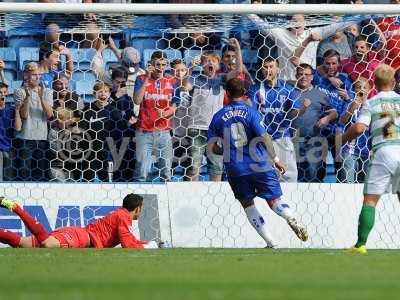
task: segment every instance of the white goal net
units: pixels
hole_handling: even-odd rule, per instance
[[[369,131],[347,145],[340,145],[338,136],[355,121],[363,103],[376,94],[372,73],[382,62],[400,69],[400,19],[398,15],[380,14],[335,15],[327,9],[326,13],[266,14],[264,5],[261,14],[240,12],[228,14],[214,12],[207,14],[186,13],[134,14],[130,12],[94,12],[66,13],[50,11],[22,11],[18,5],[14,12],[0,14],[0,109],[1,117],[0,142],[2,193],[21,202],[40,220],[46,222],[48,229],[67,225],[82,226],[116,206],[129,190],[146,195],[147,207],[143,224],[138,229],[142,238],[169,240],[176,247],[258,247],[264,244],[253,231],[227,183],[222,158],[206,151],[207,133],[213,115],[231,100],[225,92],[225,79],[235,77],[245,81],[247,89],[247,102],[259,111],[281,159],[288,167],[287,176],[282,177],[284,196],[309,231],[310,240],[302,245],[283,223],[269,212],[262,200],[258,201],[282,247],[340,248],[349,246],[354,242],[358,215],[368,163],[372,154]],[[371,246],[381,248],[398,248],[398,200],[387,195],[380,205],[375,228],[370,240]],[[26,234],[23,224],[0,208],[0,226]],[[400,72],[398,70],[396,90],[400,91]],[[146,70],[153,72],[146,82]]]

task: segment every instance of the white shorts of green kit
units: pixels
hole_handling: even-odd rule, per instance
[[[368,169],[367,177],[364,186],[364,194],[382,195],[386,193],[392,193],[394,194],[400,192],[400,145],[387,145],[380,148],[374,153],[370,162]]]

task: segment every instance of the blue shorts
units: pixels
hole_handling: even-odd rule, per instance
[[[251,200],[257,196],[264,199],[268,201],[278,198],[282,196],[282,192],[278,177],[275,171],[271,170],[266,172],[247,175],[237,177],[227,178],[236,199],[241,200]]]

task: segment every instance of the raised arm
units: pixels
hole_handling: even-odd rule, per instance
[[[368,126],[362,123],[354,123],[342,136],[342,144],[346,144],[346,143],[351,141],[355,139],[359,136],[363,134],[364,131],[366,130]]]
[[[363,104],[361,111],[356,123],[351,126],[342,136],[342,144],[346,144],[348,142],[353,140],[364,133],[365,130],[367,129],[371,122],[372,116],[369,106],[368,102],[367,102]]]
[[[135,85],[133,99],[134,104],[139,105],[140,105],[143,100],[145,93],[147,84],[151,77],[152,71],[153,73],[155,69],[153,65],[149,65],[146,69],[146,75],[144,76],[144,80],[137,79],[135,83]]]
[[[110,82],[111,80],[108,75],[106,71],[104,60],[102,56],[102,51],[107,47],[104,42],[105,41],[101,41],[96,48],[96,54],[95,54],[91,63],[91,68],[94,72],[97,78],[98,79],[105,82]]]
[[[17,89],[14,94],[14,100],[16,104],[16,109],[19,113],[19,117],[23,120],[27,119],[28,115],[29,104],[29,100],[31,91],[26,87],[25,88]]]
[[[121,63],[121,59],[122,51],[119,50],[111,36],[109,36],[109,47]]]
[[[348,109],[341,115],[339,120],[341,124],[346,125],[351,119],[355,111],[360,108],[360,107],[362,103],[363,102],[358,99],[355,99],[348,107]]]
[[[66,71],[65,73],[70,77],[72,76],[73,70],[74,69],[73,58],[71,51],[67,47],[63,46],[62,46],[60,50],[60,54],[65,56],[66,60]]]
[[[299,47],[297,47],[293,54],[293,55],[290,59],[291,62],[296,66],[298,66],[301,62],[300,63],[300,58],[307,47],[311,42],[316,42],[321,41],[321,37],[319,33],[315,32],[312,32],[302,43]]]
[[[307,98],[305,98],[300,108],[298,109],[295,108],[290,110],[288,114],[289,118],[289,119],[293,120],[300,117],[300,116],[304,115],[304,114],[309,106],[311,105],[311,100]]]
[[[262,19],[261,17],[255,14],[249,14],[247,17],[255,24],[257,28],[265,34],[268,35],[268,34],[272,34],[275,39],[276,34],[274,34],[275,32],[272,27],[271,24]]]
[[[337,32],[339,31],[343,31],[346,28],[356,23],[355,21],[352,21],[348,22],[336,22],[330,25],[319,27],[312,29],[313,34],[315,32],[319,34],[323,40],[333,35]]]

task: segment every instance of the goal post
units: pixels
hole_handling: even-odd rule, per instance
[[[50,230],[63,226],[84,226],[118,206],[128,191],[145,196],[144,216],[134,229],[142,239],[166,239],[173,247],[263,247],[264,243],[248,222],[226,179],[221,159],[206,152],[207,129],[214,113],[230,101],[224,90],[223,76],[242,69],[238,76],[247,83],[249,103],[259,111],[269,132],[277,142],[274,147],[284,147],[282,162],[295,168],[296,178],[282,184],[283,195],[309,232],[310,240],[302,244],[285,223],[268,208],[264,200],[257,198],[256,203],[270,229],[278,239],[278,246],[285,248],[344,248],[353,245],[356,235],[358,214],[362,204],[362,187],[371,153],[367,135],[347,145],[338,144],[338,136],[354,119],[345,117],[348,110],[355,119],[358,109],[351,104],[374,94],[373,71],[367,60],[340,67],[340,61],[351,63],[356,43],[364,43],[371,61],[392,64],[396,69],[400,67],[400,5],[276,4],[114,4],[6,3],[0,4],[0,58],[4,63],[0,76],[0,81],[8,84],[6,104],[10,109],[8,146],[0,150],[0,194],[18,201]],[[378,207],[376,225],[369,241],[370,248],[399,248],[399,203],[394,195],[385,195]],[[34,71],[42,75],[35,88],[43,89],[52,110],[51,117],[40,106],[41,135],[22,118],[19,129],[10,114],[19,109],[27,95],[27,76]],[[149,64],[162,72],[142,101],[133,100]],[[14,215],[0,208],[0,226],[25,235],[29,233]],[[300,109],[306,100],[319,102],[320,115],[316,112],[290,118],[291,108]],[[337,72],[331,76],[326,59],[337,58]],[[300,78],[314,76],[311,86],[301,87]],[[239,41],[241,56],[233,44],[233,38]],[[154,65],[157,58],[166,61],[165,65]],[[244,68],[235,68],[241,60]],[[267,71],[271,63],[275,71]],[[30,118],[37,112],[32,110]]]

